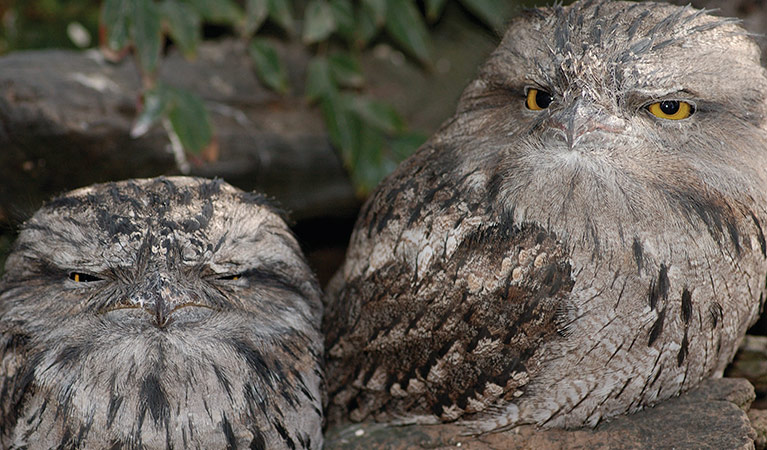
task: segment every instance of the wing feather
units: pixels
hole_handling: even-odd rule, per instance
[[[440,182],[439,175],[422,172],[416,177],[395,177],[388,182],[389,190],[377,192],[360,218],[344,270],[346,279],[339,275],[328,287],[325,331],[327,336],[330,409],[330,420],[353,419],[396,420],[409,417],[423,417],[423,421],[452,420],[482,410],[502,398],[518,395],[537,368],[532,357],[543,342],[557,337],[559,312],[573,285],[567,256],[557,237],[534,224],[514,225],[507,215],[489,213],[481,200],[472,201],[470,190]]]

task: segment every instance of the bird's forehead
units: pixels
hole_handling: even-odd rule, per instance
[[[156,263],[172,259],[180,263],[195,264],[211,260],[215,255],[238,256],[236,249],[249,247],[245,243],[262,237],[263,228],[280,228],[281,220],[266,204],[262,197],[243,193],[225,184],[201,180],[196,183],[180,182],[170,179],[152,183],[123,182],[97,186],[74,191],[51,202],[30,220],[19,238],[29,246],[61,250],[54,255],[63,264],[76,264],[66,256],[87,254],[96,260],[112,265],[131,265],[140,257],[152,259]]]
[[[499,48],[498,60],[509,54],[520,56],[527,62],[526,67],[507,68],[523,77],[530,74],[539,75],[547,84],[558,85],[563,83],[608,85],[611,89],[632,88],[635,81],[652,79],[654,83],[674,83],[676,78],[696,72],[710,72],[710,67],[697,67],[698,61],[708,59],[713,55],[716,59],[758,63],[759,51],[755,44],[748,41],[744,31],[731,20],[715,17],[693,8],[654,3],[641,3],[595,1],[577,3],[568,7],[556,7],[539,10],[513,23]],[[690,58],[691,48],[699,58]]]

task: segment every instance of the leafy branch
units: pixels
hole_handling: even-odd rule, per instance
[[[140,70],[142,81],[142,106],[132,128],[132,137],[141,136],[157,123],[162,123],[170,135],[182,171],[186,154],[198,154],[216,147],[212,126],[202,99],[194,93],[156,81],[166,38],[170,38],[186,58],[193,58],[202,39],[202,24],[212,23],[230,26],[245,41],[257,76],[264,85],[277,93],[286,94],[291,91],[285,66],[271,40],[263,36],[262,29],[268,23],[281,29],[288,39],[300,39],[312,54],[303,91],[307,100],[320,108],[332,143],[338,151],[359,193],[363,195],[424,141],[425,137],[408,130],[404,120],[390,104],[365,94],[365,77],[361,70],[360,55],[377,39],[389,39],[424,67],[431,66],[432,46],[427,22],[436,22],[443,13],[448,0],[425,0],[423,12],[414,0],[176,0],[104,0],[101,12],[101,46],[106,55],[116,59],[131,54]],[[453,0],[491,28],[500,29],[505,12],[496,0]],[[302,6],[301,20],[295,15]]]

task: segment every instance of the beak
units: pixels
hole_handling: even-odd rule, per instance
[[[602,108],[595,105],[591,102],[578,97],[571,105],[552,114],[550,127],[558,131],[559,136],[564,140],[570,150],[574,150],[581,140],[596,132],[605,132],[619,134],[625,131],[626,126],[623,120],[607,112]]]
[[[171,315],[174,311],[190,303],[188,295],[184,293],[170,277],[165,274],[159,273],[154,273],[149,275],[135,292],[129,297],[129,301],[135,306],[143,309],[152,316],[154,324],[159,328],[163,328],[170,323]]]

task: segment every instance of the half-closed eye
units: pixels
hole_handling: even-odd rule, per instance
[[[70,272],[68,278],[73,281],[79,283],[87,283],[91,282],[102,281],[103,279],[94,275],[82,272],[78,272],[72,271],[74,272]]]
[[[242,273],[235,273],[237,274],[232,274],[220,276],[216,278],[217,280],[230,281],[234,281],[238,280],[242,277]]]

